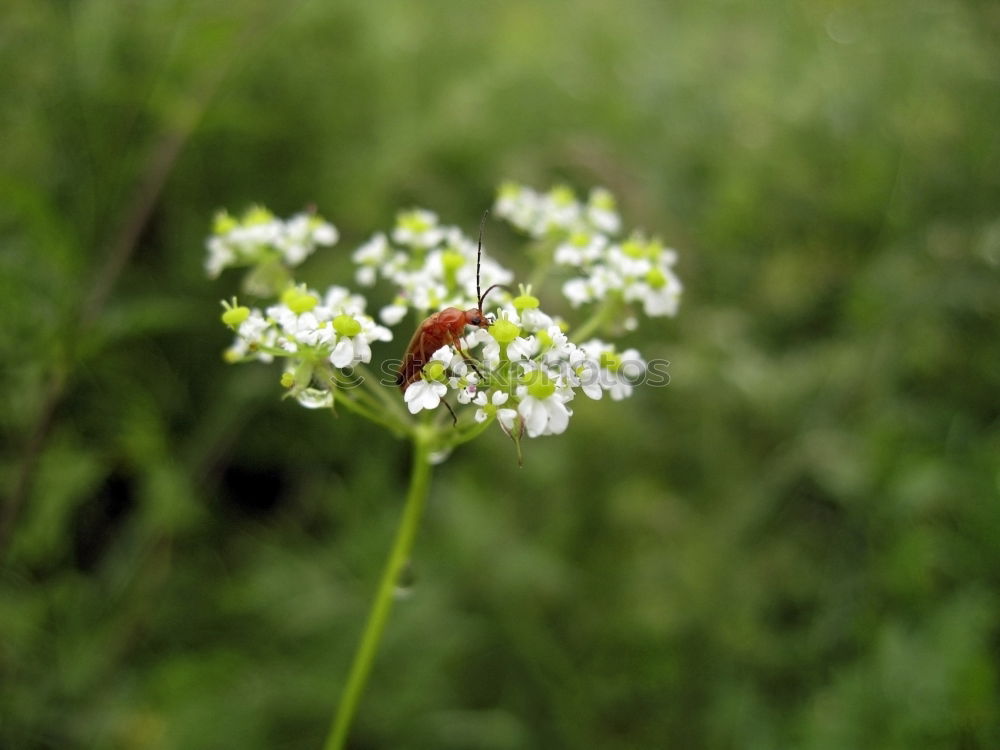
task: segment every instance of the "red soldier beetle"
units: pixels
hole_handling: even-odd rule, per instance
[[[491,318],[483,313],[482,309],[485,298],[492,290],[502,285],[498,284],[491,285],[485,292],[480,292],[480,276],[483,228],[489,211],[487,209],[482,216],[477,250],[476,281],[477,307],[465,310],[453,307],[446,308],[426,318],[416,329],[407,347],[397,373],[396,382],[404,392],[411,383],[419,378],[423,367],[437,350],[446,345],[452,345],[464,356],[458,341],[464,333],[466,326],[488,328],[492,322]],[[449,403],[444,402],[457,423],[457,419]]]

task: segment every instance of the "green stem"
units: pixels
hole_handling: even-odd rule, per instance
[[[449,448],[456,447],[477,437],[485,431],[494,422],[494,417],[490,416],[481,423],[475,423],[463,430],[456,431],[456,435],[447,444]]]
[[[409,559],[428,493],[431,468],[429,459],[435,433],[425,426],[419,426],[413,433],[413,460],[410,483],[400,524],[357,650],[351,668],[324,750],[340,750],[344,747],[350,727],[371,670],[394,599],[400,575]]]
[[[380,385],[374,373],[369,367],[359,363],[355,368],[362,379],[362,385],[379,400],[399,419],[405,422],[408,421],[408,416],[403,408],[398,389],[393,389],[393,396],[390,396],[386,389]]]
[[[609,295],[587,320],[576,329],[571,331],[568,337],[571,341],[580,342],[590,336],[606,324],[611,321],[621,312],[621,302],[615,295]]]
[[[410,426],[388,417],[380,415],[379,411],[357,400],[352,396],[348,396],[338,391],[338,397],[335,401],[335,406],[343,406],[354,413],[387,429],[394,434],[401,437],[411,432]]]

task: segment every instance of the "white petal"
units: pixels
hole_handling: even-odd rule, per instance
[[[536,437],[542,434],[548,421],[548,413],[543,403],[531,396],[528,396],[519,404],[518,411],[525,421],[525,427],[529,437]]]
[[[344,338],[335,346],[330,356],[330,361],[335,367],[342,368],[351,364],[354,360],[354,347],[350,339]]]
[[[406,305],[398,305],[394,304],[383,307],[380,311],[379,317],[385,324],[390,326],[398,324],[406,315],[407,309]]]
[[[549,398],[544,401],[548,416],[548,420],[546,432],[552,434],[559,434],[565,431],[569,421],[570,413],[566,406],[560,401],[554,398]]]
[[[371,362],[372,352],[367,340],[363,335],[358,335],[353,338],[354,351],[354,355],[357,360],[366,364]]]
[[[522,337],[518,337],[508,344],[507,351],[508,357],[513,361],[524,359],[525,360],[530,359],[538,350],[538,343],[534,336],[532,336],[526,339]]]
[[[499,409],[497,413],[497,417],[501,423],[506,429],[511,430],[519,413],[513,409],[505,408],[503,409]]]

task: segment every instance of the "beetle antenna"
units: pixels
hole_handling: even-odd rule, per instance
[[[498,288],[502,288],[506,289],[505,285],[498,284],[494,284],[487,289],[485,293],[479,298],[478,303],[478,310],[482,311],[484,301],[486,296],[493,290]]]
[[[486,219],[489,213],[488,207],[484,212],[481,221],[478,244],[477,253],[476,282],[476,289],[477,299],[479,299],[479,308],[481,311],[483,295],[480,292],[480,277],[481,255],[483,233]]]

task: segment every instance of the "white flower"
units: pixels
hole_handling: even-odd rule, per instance
[[[212,237],[207,240],[206,245],[208,251],[208,255],[205,266],[207,275],[211,278],[217,278],[225,268],[234,265],[236,261],[236,253],[233,247],[226,243],[224,239],[220,237]]]
[[[531,336],[524,338],[519,336],[509,343],[507,349],[507,355],[512,361],[523,360],[528,360],[534,357],[539,351],[539,345],[535,336]]]
[[[297,266],[314,251],[317,245],[334,245],[339,237],[336,228],[316,215],[301,213],[286,220],[277,219],[265,209],[253,207],[239,221],[224,212],[217,215],[213,236],[207,240],[208,257],[206,261],[206,271],[210,277],[217,277],[224,268],[259,264],[277,258],[290,267]]]
[[[363,315],[366,307],[366,300],[362,296],[353,294],[346,288],[334,285],[328,288],[322,299],[322,305],[317,310],[317,315],[330,319],[338,314],[345,314],[355,316]]]
[[[535,236],[539,236],[544,230],[544,223],[542,213],[542,203],[540,195],[530,188],[512,183],[505,183],[500,189],[494,208],[495,213],[500,217],[507,219],[515,226]]]
[[[587,220],[597,229],[608,234],[615,234],[620,230],[621,220],[616,210],[614,197],[608,190],[598,187],[591,191],[586,209]]]
[[[379,232],[352,254],[352,260],[359,265],[356,275],[358,283],[367,286],[373,285],[376,280],[378,268],[384,264],[389,257],[390,247],[385,234]]]
[[[395,303],[384,307],[380,310],[379,315],[380,319],[387,325],[392,326],[398,324],[406,315],[408,308],[403,304]]]
[[[521,311],[519,323],[526,332],[535,332],[547,329],[553,326],[554,322],[552,317],[543,312],[538,308],[529,308]]]
[[[437,408],[447,392],[447,386],[443,383],[436,381],[430,381],[422,379],[417,379],[408,386],[404,394],[404,400],[411,414],[416,414],[422,409],[432,410]]]
[[[563,400],[565,396],[558,391],[545,398],[539,399],[529,394],[526,386],[519,386],[517,390],[520,401],[517,411],[524,420],[525,429],[529,437],[533,438],[542,435],[563,433],[567,426],[572,412],[566,407]]]
[[[500,408],[497,412],[497,419],[505,429],[509,432],[512,430],[516,420],[520,419],[517,410],[509,408]]]
[[[347,367],[355,361],[355,348],[351,340],[347,338],[342,338],[336,345],[330,354],[329,359],[332,364],[336,367],[341,368]]]
[[[392,237],[395,242],[417,248],[428,248],[436,246],[444,238],[444,231],[438,225],[438,218],[436,214],[430,211],[422,209],[413,209],[415,210],[400,213],[397,217],[397,224],[392,233]]]
[[[554,259],[557,264],[579,267],[596,261],[600,259],[608,243],[607,237],[599,233],[593,232],[578,231],[569,236],[566,241],[560,244],[556,249]]]
[[[474,416],[476,422],[481,423],[485,421],[489,415],[486,407],[493,407],[489,410],[499,414],[499,407],[506,403],[509,397],[508,393],[501,391],[495,391],[488,401],[486,392],[479,391],[472,401],[479,407]],[[512,412],[514,410],[502,410]]]
[[[582,391],[591,399],[598,400],[602,398],[604,390],[602,387],[602,377],[604,372],[596,361],[585,357],[577,366],[574,371],[575,379]]]
[[[339,234],[335,227],[328,222],[320,220],[316,221],[314,217],[312,232],[312,239],[314,243],[319,245],[328,246],[335,244],[339,238]]]
[[[586,279],[582,278],[575,278],[565,282],[562,289],[563,294],[573,307],[578,307],[583,304],[589,303],[594,299],[594,295],[589,286]]]
[[[444,345],[435,351],[428,362],[439,362],[447,369],[459,366],[464,364],[462,358],[451,345]]]
[[[500,359],[500,345],[487,329],[477,328],[474,332],[465,338],[465,348],[468,350],[478,345],[482,345],[482,350],[480,356],[483,363],[490,370],[495,369],[499,365]]]

